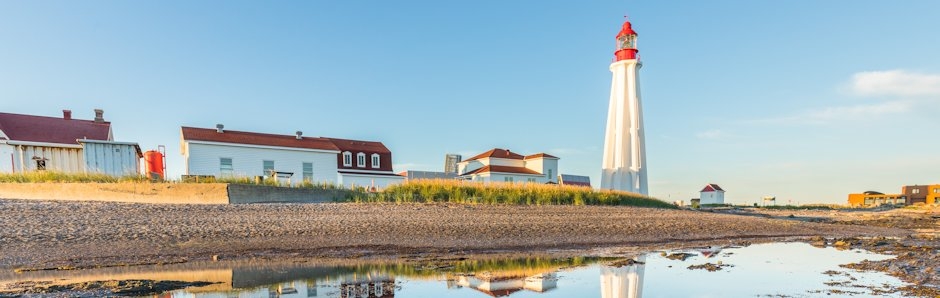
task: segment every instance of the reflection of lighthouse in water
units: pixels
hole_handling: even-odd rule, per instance
[[[601,292],[601,298],[640,298],[642,294],[643,278],[646,256],[640,256],[635,259],[638,263],[619,267],[605,266],[600,266]]]

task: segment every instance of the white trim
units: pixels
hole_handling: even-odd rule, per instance
[[[406,177],[398,175],[372,175],[360,173],[346,173],[338,172],[339,175],[353,176],[362,177],[378,177],[385,178],[402,179],[402,180],[406,178]]]
[[[381,158],[379,154],[375,153],[374,153],[370,155],[371,159],[371,167],[374,168],[380,168],[381,162]]]
[[[90,143],[103,144],[124,145],[139,146],[139,144],[134,142],[122,142],[108,141],[100,140],[82,139],[78,139],[77,142],[82,143]]]
[[[37,147],[59,147],[64,148],[83,149],[83,146],[76,144],[62,144],[56,143],[38,142],[22,141],[10,140],[6,142],[10,145],[34,146]]]
[[[377,173],[396,174],[392,171],[385,171],[367,170],[347,169],[338,169],[338,171],[360,173]]]
[[[342,152],[343,164],[344,167],[352,167],[352,153],[348,151],[344,151],[346,152]],[[348,163],[347,160],[347,156],[348,158]]]
[[[274,146],[260,145],[254,145],[237,143],[215,142],[209,141],[187,140],[184,139],[184,143],[185,142],[196,144],[216,145],[223,146],[244,147],[251,148],[274,149],[309,152],[332,153],[340,153],[340,151],[331,150],[315,149],[304,148],[290,147]]]
[[[366,154],[363,152],[358,152],[356,155],[356,167],[361,168],[365,168],[366,166]]]

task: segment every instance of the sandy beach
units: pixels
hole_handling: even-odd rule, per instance
[[[829,224],[695,211],[624,207],[582,206],[527,206],[395,204],[267,204],[241,205],[162,205],[117,203],[0,200],[0,259],[0,268],[83,268],[117,265],[179,262],[210,259],[214,256],[227,259],[288,256],[336,257],[387,256],[420,253],[455,254],[502,252],[533,252],[569,249],[575,250],[674,247],[681,247],[698,243],[728,243],[750,241],[767,241],[789,237],[906,236],[910,231],[895,228]]]

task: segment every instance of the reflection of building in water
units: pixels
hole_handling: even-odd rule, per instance
[[[342,283],[340,286],[340,298],[390,298],[395,297],[395,281],[390,279],[391,280],[379,281],[372,281],[357,283]],[[315,296],[307,296],[310,297],[317,297]]]
[[[455,282],[456,286],[472,288],[493,297],[500,297],[507,296],[519,291],[525,290],[542,293],[555,288],[557,283],[557,278],[555,273],[543,273],[525,277],[519,277],[515,278],[509,277],[491,277],[472,275],[462,275],[457,277]]]
[[[641,256],[636,259],[639,263],[620,267],[606,266],[601,266],[600,270],[601,286],[601,298],[640,298],[642,295],[643,279],[646,257]]]
[[[705,248],[699,249],[699,252],[706,258],[711,258],[715,256],[722,251],[722,247],[718,246],[710,246]]]

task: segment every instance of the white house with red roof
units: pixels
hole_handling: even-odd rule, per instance
[[[724,204],[724,195],[725,191],[721,187],[716,184],[711,183],[705,186],[700,192],[700,204]]]
[[[63,110],[63,117],[54,117],[4,113],[0,113],[0,173],[21,173],[35,171],[53,171],[67,173],[99,173],[117,176],[137,175],[139,171],[140,148],[136,143],[114,142],[110,122],[104,121],[103,110],[96,109],[94,120],[73,119],[71,110]]]
[[[306,137],[299,131],[292,135],[283,135],[227,130],[221,124],[215,129],[181,127],[181,151],[185,161],[185,175],[202,175],[220,177],[252,177],[256,176],[277,177],[288,180],[293,184],[304,182],[319,183],[332,183],[348,187],[357,186],[383,188],[389,185],[402,182],[404,178],[395,174],[392,170],[391,152],[380,142],[317,137]]]
[[[515,182],[544,184],[549,183],[558,184],[558,157],[543,153],[524,155],[519,154],[506,149],[495,148],[458,163],[458,178],[466,180],[481,182]]]

